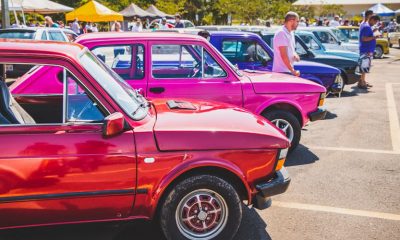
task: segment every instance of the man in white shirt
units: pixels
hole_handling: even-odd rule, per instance
[[[75,32],[75,33],[79,35],[81,32],[80,33],[80,28],[78,18],[75,18],[75,19],[71,26],[71,30]]]
[[[335,15],[334,19],[329,22],[329,27],[337,27],[341,25],[340,23],[340,19],[338,15]]]
[[[293,12],[288,12],[285,17],[285,22],[283,27],[275,33],[273,42],[274,54],[273,67],[272,72],[287,73],[291,74],[295,76],[300,76],[300,72],[295,70],[293,65],[295,61],[300,61],[299,57],[295,51],[295,39],[294,32],[297,28],[299,23],[299,17],[297,13]]]
[[[159,29],[164,30],[169,29],[167,25],[167,21],[166,18],[162,18],[161,23],[159,25]]]
[[[300,20],[299,27],[307,27],[306,20],[304,17],[301,17]]]
[[[142,32],[143,30],[141,20],[138,18],[135,23],[132,27],[132,32]]]

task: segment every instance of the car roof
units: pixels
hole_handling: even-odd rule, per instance
[[[76,41],[77,42],[95,39],[97,40],[112,39],[130,39],[132,38],[144,40],[176,40],[178,39],[183,41],[188,40],[197,40],[206,41],[203,37],[197,35],[191,34],[180,33],[172,32],[161,32],[155,31],[157,32],[117,32],[119,33],[113,32],[104,32],[84,34],[79,36]]]
[[[31,54],[36,55],[40,55],[44,54],[53,56],[67,56],[71,58],[76,59],[77,57],[82,51],[85,47],[81,45],[75,43],[48,41],[29,40],[23,39],[0,39],[0,57],[4,52],[4,54],[15,53],[25,53],[26,55]]]
[[[357,26],[340,26],[337,28],[342,29],[359,29],[359,27]]]
[[[210,35],[213,36],[259,36],[255,33],[242,31],[210,31]]]
[[[302,30],[306,30],[304,31],[311,30],[319,30],[326,31],[330,31],[335,28],[331,27],[325,27],[321,26],[317,26],[315,27],[302,27],[297,29]]]
[[[296,34],[309,35],[314,36],[313,33],[312,33],[308,31],[300,30],[296,30],[295,33]]]
[[[7,32],[34,32],[40,30],[63,30],[62,28],[58,28],[44,27],[25,27],[23,28],[14,28],[0,29],[0,31]]]

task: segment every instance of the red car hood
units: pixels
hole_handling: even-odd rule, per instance
[[[281,73],[268,73],[255,71],[253,72],[242,71],[249,78],[252,83],[255,93],[264,94],[269,94],[292,93],[319,93],[326,92],[326,89],[322,86],[309,80]]]
[[[289,142],[285,135],[268,121],[261,117],[238,107],[214,102],[204,102],[196,100],[169,100],[158,99],[151,101],[157,112],[157,120],[154,127],[155,138],[161,151],[186,150],[206,150],[229,149],[252,149],[275,148],[285,148],[289,147]],[[180,105],[179,102],[185,102]],[[173,107],[178,102],[177,106]]]

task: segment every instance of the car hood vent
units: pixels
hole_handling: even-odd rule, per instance
[[[196,110],[196,108],[192,103],[184,101],[169,100],[168,102],[167,100],[167,104],[170,109],[188,110]]]

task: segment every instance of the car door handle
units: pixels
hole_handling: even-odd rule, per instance
[[[155,88],[150,88],[149,91],[153,93],[157,93],[157,94],[161,93],[165,91],[165,88],[163,87],[153,87]]]

